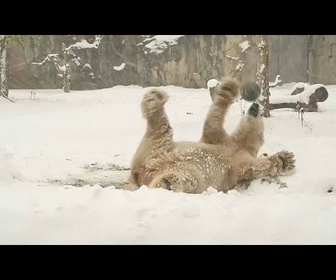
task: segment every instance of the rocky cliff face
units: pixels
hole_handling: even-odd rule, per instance
[[[206,87],[206,83],[209,79],[222,77],[226,71],[230,71],[236,67],[237,61],[227,58],[239,55],[234,51],[241,40],[241,36],[198,35],[154,36],[146,35],[124,35],[85,36],[65,35],[60,36],[52,35],[32,36],[26,35],[23,40],[23,45],[16,44],[10,47],[9,54],[10,88],[62,88],[63,80],[60,70],[68,62],[71,69],[71,89],[85,89],[104,88],[119,85],[126,85],[135,84],[145,86],[151,86],[172,85],[190,87]],[[62,54],[62,42],[66,48],[66,58]],[[250,75],[254,79],[254,69]]]
[[[336,84],[336,35],[310,35],[309,44],[309,80],[311,83]]]
[[[218,78],[224,74],[225,63],[224,52],[226,41],[226,36],[193,36],[188,35],[184,36],[173,36],[165,42],[163,40],[168,37],[155,36],[157,37],[147,38],[138,44],[138,71],[141,77],[141,84],[146,85],[165,85],[169,84],[188,87],[206,87],[207,80],[214,78]]]
[[[63,88],[63,71],[67,62],[71,70],[71,89],[78,90],[104,88],[120,85],[128,85],[155,86],[172,85],[197,88],[206,86],[207,81],[214,78],[219,80],[222,76],[235,73],[238,69],[242,69],[239,76],[243,80],[255,81],[258,57],[255,47],[255,36],[233,35],[139,35],[92,35],[88,36],[68,35],[47,35],[35,36],[26,35],[23,39],[23,44],[12,45],[9,50],[9,88]],[[331,78],[330,71],[335,63],[322,57],[316,49],[323,45],[323,37],[314,36],[316,40],[311,45],[309,57],[307,35],[290,36],[278,35],[269,37],[270,51],[270,80],[273,81],[276,75],[280,74],[283,82],[308,82],[307,70],[308,62],[311,71],[309,78],[313,78],[314,82],[331,83],[336,82],[335,74]],[[327,65],[330,73],[321,80],[315,78],[323,69],[320,65]],[[334,38],[327,38],[327,43],[334,42],[336,36],[329,36]],[[333,48],[331,47],[331,57],[333,57]],[[324,60],[319,62],[321,56]]]

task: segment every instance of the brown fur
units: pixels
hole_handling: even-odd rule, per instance
[[[247,180],[251,180],[269,175],[274,176],[287,174],[294,169],[295,158],[292,153],[285,151],[279,152],[269,157],[257,158],[257,154],[264,141],[263,133],[264,129],[263,120],[259,113],[256,117],[249,114],[243,116],[236,130],[230,136],[223,127],[224,118],[230,106],[239,95],[239,84],[231,78],[225,78],[216,89],[213,103],[210,108],[203,127],[203,132],[199,142],[173,142],[173,132],[163,106],[168,101],[168,96],[163,90],[153,89],[145,94],[141,103],[142,114],[147,121],[147,128],[142,140],[132,160],[129,183],[139,187],[143,185],[154,188],[160,187],[178,192],[195,193],[201,193],[211,186],[219,191],[227,191],[233,188],[239,183]]]

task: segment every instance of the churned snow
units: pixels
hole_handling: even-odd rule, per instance
[[[35,100],[31,98],[30,90],[10,90],[9,95],[16,104],[0,97],[0,244],[336,244],[336,176],[335,172],[336,160],[336,86],[327,86],[329,98],[319,105],[319,112],[304,113],[303,126],[294,110],[284,109],[271,111],[271,117],[265,120],[265,143],[259,152],[272,154],[282,150],[292,151],[296,158],[296,169],[293,175],[281,177],[281,183],[256,180],[246,189],[239,189],[223,193],[210,188],[203,194],[176,193],[162,189],[150,189],[144,186],[134,191],[119,190],[114,183],[127,180],[131,159],[144,133],[146,124],[141,115],[140,102],[144,93],[150,89],[137,86],[117,86],[108,89],[64,92],[60,90],[36,90]],[[208,89],[196,89],[168,86],[163,88],[170,96],[166,108],[176,140],[199,141],[204,121],[211,102]],[[235,102],[225,118],[225,127],[229,133],[234,130],[241,116],[240,103]],[[289,90],[290,86],[271,89],[271,98]]]

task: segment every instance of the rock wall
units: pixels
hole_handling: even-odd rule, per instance
[[[308,35],[270,35],[269,40],[269,62],[270,80],[273,81],[278,73],[281,77],[281,80],[286,83],[295,82],[308,82],[308,75],[307,71],[308,67]]]
[[[155,86],[172,85],[196,88],[205,87],[208,80],[213,78],[218,79],[223,76],[233,74],[243,65],[239,78],[255,82],[258,58],[256,50],[256,36],[250,35],[182,35],[178,36],[130,35],[40,35],[24,35],[22,44],[15,43],[9,47],[9,88],[62,88],[63,80],[62,75],[55,65],[62,69],[67,61],[71,69],[71,89],[76,90],[103,88],[111,87],[117,85],[128,85]],[[329,84],[336,83],[336,61],[335,54],[336,35],[269,35],[269,58],[270,81],[274,81],[276,75],[280,74],[283,82],[305,82]],[[67,50],[65,58],[62,54],[62,42]]]
[[[309,50],[309,80],[311,83],[336,84],[336,35],[310,35]]]

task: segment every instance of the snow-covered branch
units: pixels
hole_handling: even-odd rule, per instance
[[[251,41],[247,40],[243,41],[243,42],[239,44],[239,48],[240,47],[242,52],[245,52],[251,45]]]
[[[258,38],[258,42],[257,47],[259,56],[259,60],[256,74],[257,82],[261,89],[260,101],[262,106],[262,113],[264,117],[270,117],[269,102],[269,58],[268,39],[268,35],[258,35],[257,38]]]
[[[245,35],[244,37],[243,35],[243,41],[238,44],[238,46],[237,48],[237,44],[235,48],[238,53],[238,56],[234,56],[226,54],[224,56],[235,63],[235,67],[234,68],[231,72],[231,75],[235,77],[239,76],[239,75],[242,71],[245,65],[244,60],[245,60],[246,52],[253,44],[253,43],[251,40],[251,38]]]
[[[7,51],[7,35],[0,35],[0,93],[2,93],[4,95],[8,96],[8,74],[7,76],[8,70]]]
[[[57,63],[58,55],[59,54],[48,54],[44,59],[42,62],[33,62],[30,64],[35,65],[42,66],[47,63],[52,62]]]
[[[66,70],[66,66],[64,63],[63,65],[59,63],[59,54],[49,54],[42,60],[44,61],[38,62],[32,62],[31,65],[35,65],[42,66],[51,62],[52,63],[53,63],[55,67],[59,74],[63,77],[64,74]],[[69,66],[68,63],[67,66]]]
[[[145,38],[142,42],[137,45],[143,45],[144,47],[144,52],[145,54],[150,53],[154,53],[159,54],[165,51],[169,46],[176,45],[179,38],[185,36],[183,35],[157,35],[147,38]]]
[[[310,85],[306,83],[296,83],[291,89],[284,93],[280,94],[272,94],[270,101],[270,108],[271,110],[283,108],[288,108],[297,109],[299,104],[299,108],[303,108],[307,111],[312,112],[318,111],[318,107],[317,103],[323,102],[327,99],[329,94],[327,90],[323,84],[318,84]]]
[[[94,48],[98,49],[98,48],[103,37],[103,35],[95,35],[95,39],[93,43],[89,43],[86,39],[83,39],[79,42],[73,43],[75,44],[69,45],[66,49],[66,51],[69,51],[73,49],[85,49]]]
[[[271,88],[275,87],[281,83],[282,81],[280,77],[280,75],[277,75],[274,82],[269,82],[269,87]]]
[[[15,103],[15,101],[11,99],[2,93],[0,93],[0,97],[1,96],[10,101],[14,103]]]

